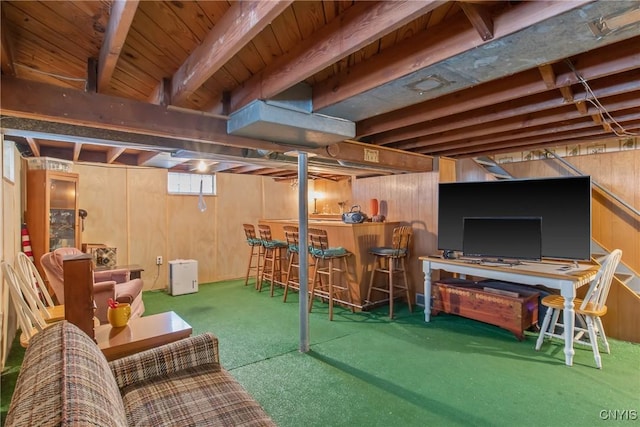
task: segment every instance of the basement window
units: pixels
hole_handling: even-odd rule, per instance
[[[215,175],[203,174],[195,174],[168,172],[168,193],[171,194],[194,195],[199,195],[202,187],[202,194],[206,196],[211,196],[215,195]]]
[[[5,140],[3,142],[3,177],[11,182],[15,182],[15,144],[13,141]]]

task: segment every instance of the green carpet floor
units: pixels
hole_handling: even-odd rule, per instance
[[[316,303],[310,318],[311,352],[303,354],[298,351],[299,335],[297,293],[286,304],[282,302],[281,291],[271,299],[268,292],[257,293],[251,284],[246,288],[240,280],[201,285],[198,293],[173,297],[158,291],[144,293],[146,315],[173,310],[191,324],[195,334],[211,331],[218,337],[222,364],[253,395],[280,426],[514,426],[537,426],[600,425],[614,417],[627,419],[640,416],[640,346],[611,339],[611,355],[603,354],[603,370],[596,369],[590,348],[577,346],[573,368],[564,365],[563,345],[560,341],[547,342],[539,353],[534,350],[536,334],[528,334],[526,341],[518,342],[512,334],[496,327],[450,315],[441,315],[424,324],[422,308],[410,313],[403,304],[394,321],[388,321],[386,307],[367,313],[353,313],[339,308],[330,323],[326,304]],[[2,411],[6,411],[9,397],[4,389],[16,367],[8,363],[6,376],[3,372]],[[11,355],[11,362],[21,361],[20,350],[15,350],[18,356]]]

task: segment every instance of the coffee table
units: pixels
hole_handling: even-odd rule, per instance
[[[182,339],[190,336],[192,332],[192,327],[173,311],[132,319],[125,326],[120,328],[114,328],[107,324],[95,328],[95,338],[98,345],[107,359],[109,361]]]

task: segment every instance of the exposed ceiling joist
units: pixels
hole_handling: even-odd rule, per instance
[[[547,91],[547,86],[540,78],[538,70],[529,70],[500,80],[495,85],[478,85],[468,89],[461,93],[454,93],[440,97],[437,102],[428,102],[404,108],[369,119],[363,120],[357,123],[357,135],[361,137],[400,128],[462,112],[485,107],[489,107],[507,101]],[[581,77],[588,81],[638,68],[638,52],[637,47],[640,42],[640,36],[618,43],[615,52],[606,48],[598,49],[581,58],[577,66]],[[579,82],[579,78],[573,71],[569,70],[558,74],[556,82],[558,86],[570,86]]]
[[[482,5],[463,1],[460,5],[463,11],[481,37],[483,41],[491,40],[494,37],[493,20],[486,6]]]
[[[74,162],[78,161],[80,158],[80,156],[83,144],[81,143],[75,143],[73,147],[73,156],[72,158]]]
[[[97,90],[103,93],[109,84],[124,45],[135,14],[138,8],[139,0],[115,0],[112,5],[108,26],[105,33],[105,37],[99,53],[97,73]]]
[[[169,144],[182,141],[179,145],[170,146],[165,148],[181,149],[187,147],[194,151],[213,153],[215,147],[225,146],[229,147],[280,152],[299,149],[269,142],[234,136],[226,133],[225,121],[210,117],[169,110],[165,107],[93,93],[87,93],[19,79],[8,78],[3,80],[3,89],[0,95],[2,114],[19,118],[37,118],[45,121],[92,128],[98,137],[106,131],[115,131],[170,139]],[[408,172],[423,172],[432,170],[432,158],[425,156],[379,147],[372,148],[366,144],[345,141],[326,147],[304,150],[330,160],[336,158],[368,166],[396,168],[403,167]],[[154,139],[153,143],[159,146],[163,141]],[[368,157],[368,150],[376,152]]]
[[[254,76],[231,94],[231,109],[235,111],[255,99],[266,99],[271,98],[368,44],[373,40],[379,38],[444,3],[443,1],[424,0],[420,1],[370,2],[357,2],[345,12],[341,19],[335,19],[315,33],[313,38],[302,41],[292,50],[276,60],[262,72]]]
[[[466,21],[459,20],[452,23],[445,22],[425,35],[419,34],[400,43],[388,50],[365,62],[356,65],[314,86],[314,109],[319,110],[403,77],[409,74],[488,43],[478,38],[476,30]],[[589,2],[587,1],[565,1],[561,2],[527,2],[494,18],[496,30],[493,41],[514,33],[551,17],[555,16]]]
[[[285,1],[252,1],[234,2],[231,7],[209,33],[205,39],[191,54],[172,77],[171,92],[171,103],[178,106],[183,105],[189,96],[204,84],[206,80],[214,74],[221,68],[249,42],[267,26],[291,4],[292,0]]]
[[[26,140],[28,143],[30,149],[34,155],[34,156],[39,157],[40,155],[40,149],[39,145],[35,139],[36,138],[28,137],[27,136]]]
[[[640,86],[640,9],[637,0],[555,1],[421,1],[344,2],[339,0],[306,1],[153,1],[57,2],[2,0],[2,88],[0,92],[2,133],[15,138],[19,151],[64,159],[192,171],[200,159],[213,164],[212,169],[287,179],[295,174],[298,160],[287,151],[308,151],[310,174],[324,179],[339,176],[368,176],[433,170],[433,158],[418,153],[459,157],[552,147],[552,143],[571,144],[578,138],[595,139],[635,133]],[[302,125],[304,116],[289,114],[299,98],[285,97],[284,88],[308,86],[301,113],[357,123],[356,132],[342,133],[320,146],[300,143],[311,139],[312,126]],[[237,105],[263,102],[288,108],[275,124],[292,123],[298,134],[282,128],[235,133],[229,121],[238,114]]]
[[[125,147],[111,147],[107,153],[107,156],[106,163],[110,164],[114,163],[117,158],[125,151]]]

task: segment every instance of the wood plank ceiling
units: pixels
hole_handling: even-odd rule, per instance
[[[272,99],[301,84],[311,88],[312,112],[355,122],[355,138],[330,145],[304,149],[316,155],[310,161],[310,173],[326,179],[431,170],[436,156],[459,158],[555,147],[619,136],[635,138],[640,127],[640,2],[636,0],[615,1],[358,1],[1,1],[1,124],[3,133],[16,142],[26,156],[47,156],[79,161],[162,167],[192,172],[198,160],[203,158],[210,170],[287,178],[295,176],[295,159],[287,153],[293,147],[266,140],[227,134],[226,123],[230,115],[257,99]]]

